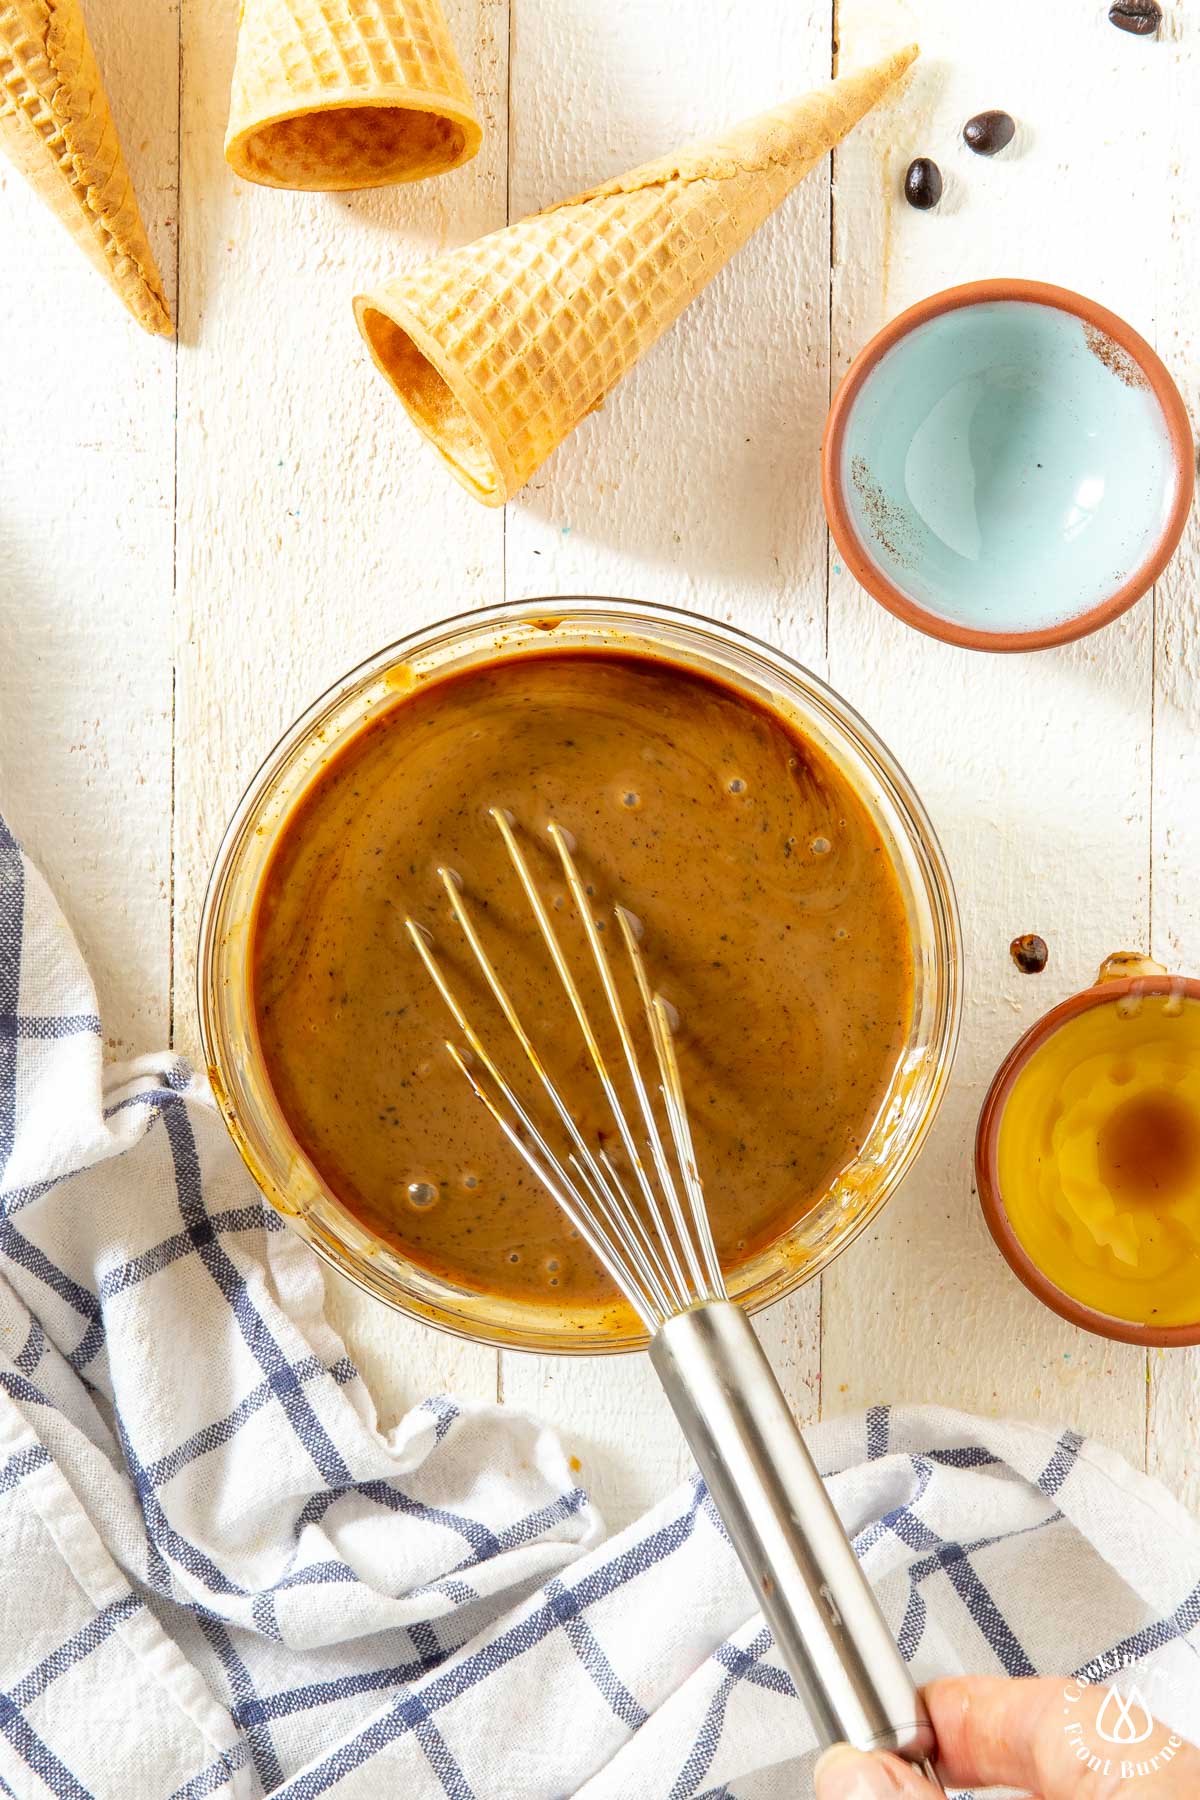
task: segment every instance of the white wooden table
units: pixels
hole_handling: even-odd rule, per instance
[[[987,1239],[972,1190],[970,1143],[983,1088],[1008,1044],[1115,947],[1147,947],[1175,966],[1200,966],[1200,607],[1196,525],[1157,593],[1100,636],[1039,656],[1002,658],[960,652],[916,635],[866,599],[830,553],[818,493],[818,446],[831,388],[857,348],[890,315],[927,292],[973,277],[1012,273],[1063,282],[1106,302],[1155,342],[1200,418],[1200,0],[1170,0],[1158,42],[1113,30],[1103,0],[1023,6],[1004,0],[664,0],[451,0],[448,10],[486,129],[480,158],[442,182],[350,196],[287,196],[235,182],[220,152],[235,31],[235,0],[92,0],[88,16],[180,329],[178,346],[141,336],[13,173],[0,171],[0,297],[5,411],[0,446],[0,805],[60,894],[97,975],[111,1054],[196,1042],[193,963],[200,902],[214,847],[242,787],[283,726],[345,668],[416,624],[503,597],[596,592],[668,601],[737,621],[810,664],[866,713],[911,773],[940,830],[959,886],[967,961],[966,1025],[954,1085],[925,1156],[872,1235],[763,1323],[795,1404],[805,1419],[882,1401],[925,1400],[1069,1423],[1102,1437],[1200,1504],[1200,1353],[1147,1354],[1080,1334],[1044,1311],[1012,1278]],[[812,176],[673,331],[503,514],[484,511],[449,480],[372,369],[350,319],[358,286],[827,77],[835,35],[844,67],[917,36],[926,50],[908,97]],[[389,1313],[331,1277],[330,1305],[390,1419],[432,1388],[505,1400],[558,1421],[608,1517],[617,1524],[669,1488],[685,1462],[642,1360],[543,1360],[463,1345]],[[1021,121],[1018,142],[993,162],[971,156],[958,136],[968,115],[1000,105]],[[936,214],[913,213],[898,194],[907,160],[923,152],[942,164],[947,192]],[[1037,979],[1017,974],[1007,944],[1026,929],[1049,940],[1050,967]]]

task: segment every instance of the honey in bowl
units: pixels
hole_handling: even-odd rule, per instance
[[[1159,980],[1156,992],[1140,986],[1077,1010],[1047,1034],[1020,1067],[1005,1100],[996,1139],[996,1180],[1009,1223],[1026,1255],[1059,1291],[1097,1313],[1152,1330],[1194,1326],[1200,1319],[1200,1001],[1180,984]]]
[[[716,1246],[727,1270],[772,1244],[822,1199],[871,1133],[911,1028],[914,976],[905,904],[895,869],[863,803],[833,762],[787,720],[720,680],[653,656],[578,649],[513,657],[420,684],[374,717],[326,763],[283,825],[262,884],[251,931],[251,995],[258,1051],[289,1129],[324,1187],[378,1237],[458,1289],[576,1313],[625,1315],[606,1276],[484,1112],[443,1048],[451,1021],[403,930],[410,912],[433,930],[465,994],[476,980],[448,919],[438,869],[454,869],[475,906],[488,948],[572,1110],[597,1135],[578,1031],[563,1004],[488,808],[507,808],[535,844],[552,818],[571,832],[596,892],[597,920],[611,898],[637,911],[654,980],[679,1013],[678,1054]],[[549,854],[536,866],[548,906],[566,901]]]

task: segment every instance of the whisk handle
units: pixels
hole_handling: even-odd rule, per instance
[[[748,1318],[736,1304],[722,1301],[703,1304],[667,1320],[650,1343],[650,1357],[823,1746],[844,1740],[863,1750],[882,1748],[919,1763],[935,1755],[934,1733],[927,1714]]]

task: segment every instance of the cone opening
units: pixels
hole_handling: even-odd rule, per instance
[[[501,478],[483,435],[440,372],[401,326],[378,309],[367,305],[361,308],[360,326],[383,373],[387,376],[419,428],[435,445],[467,488],[485,502],[496,503],[501,489]]]
[[[454,168],[474,154],[479,136],[470,137],[464,123],[438,111],[397,104],[324,105],[263,123],[239,135],[229,146],[229,157],[238,174],[262,184],[301,190],[345,190],[419,179]]]

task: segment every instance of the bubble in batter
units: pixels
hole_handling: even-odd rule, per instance
[[[427,1210],[435,1204],[438,1198],[438,1187],[428,1180],[415,1180],[409,1183],[405,1191],[408,1204],[415,1210],[420,1211]]]

